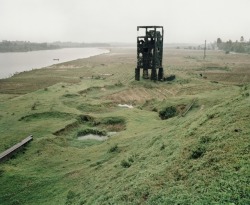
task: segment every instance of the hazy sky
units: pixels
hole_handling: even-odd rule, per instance
[[[81,42],[130,42],[132,43],[136,41],[137,31],[136,27],[140,25],[157,25],[164,26],[165,35],[164,38],[165,43],[203,43],[205,39],[209,42],[214,42],[219,36],[223,40],[240,40],[240,36],[244,36],[245,40],[250,40],[250,0],[151,0],[52,0],[0,0],[0,40],[23,40],[37,42],[68,41]]]

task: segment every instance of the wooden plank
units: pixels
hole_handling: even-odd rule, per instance
[[[16,144],[10,148],[6,150],[0,154],[0,162],[3,161],[8,158],[18,150],[32,140],[33,140],[33,136],[31,135],[29,136],[28,137],[24,139],[20,142]]]
[[[184,117],[194,104],[195,103],[197,99],[193,99],[193,100],[186,108],[184,112],[184,113],[181,114],[182,117]]]

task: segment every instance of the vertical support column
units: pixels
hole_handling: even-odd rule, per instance
[[[135,80],[140,81],[140,68],[135,68]]]
[[[156,28],[154,28],[154,35],[153,42],[154,40],[153,55],[153,63],[152,67],[151,80],[157,81],[155,80],[157,80],[157,76],[156,63],[156,39],[157,37],[156,32]]]
[[[162,81],[163,79],[164,74],[162,66],[160,69],[159,67],[158,76],[158,81]]]
[[[153,70],[152,68],[151,79],[151,80],[156,81],[157,79],[157,71],[155,67]]]
[[[149,79],[148,70],[149,69],[143,69],[143,78],[145,79]]]

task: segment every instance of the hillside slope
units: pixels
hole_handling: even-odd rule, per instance
[[[250,170],[249,166],[250,106],[250,96],[249,72],[250,62],[248,55],[239,55],[240,61],[234,61],[235,56],[226,55],[216,51],[209,51],[206,61],[202,61],[202,51],[166,50],[165,55],[166,74],[173,73],[177,78],[171,82],[156,83],[145,80],[134,82],[135,50],[114,49],[111,53],[86,59],[74,61],[49,68],[19,74],[9,79],[0,82],[1,88],[0,108],[1,137],[0,152],[4,150],[32,133],[34,140],[21,152],[0,165],[0,204],[150,204],[250,204],[250,191],[249,184]],[[171,118],[162,121],[158,113],[167,107],[174,107],[177,113]],[[87,133],[103,135],[109,134],[108,139],[103,141],[77,139]],[[180,115],[194,99],[195,103],[185,116]],[[131,109],[117,106],[120,104],[134,105]],[[47,78],[49,84],[44,84]]]

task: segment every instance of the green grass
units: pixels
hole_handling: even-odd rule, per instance
[[[191,54],[183,53],[189,51],[182,51],[176,56],[167,51],[169,66],[178,68],[175,72],[177,79],[170,83],[154,83],[143,80],[139,82],[132,82],[135,54],[130,52],[116,55],[99,56],[88,59],[76,61],[50,69],[26,72],[8,79],[8,83],[24,82],[27,78],[44,80],[50,75],[61,75],[67,80],[46,85],[37,90],[21,86],[19,90],[1,88],[0,103],[0,135],[1,139],[0,152],[32,134],[35,139],[22,151],[9,160],[0,165],[0,204],[6,205],[19,204],[129,204],[226,204],[244,205],[250,203],[250,177],[249,156],[250,146],[249,142],[250,130],[249,124],[250,110],[250,83],[237,82],[243,86],[220,82],[215,84],[196,75],[197,69],[202,67],[204,62],[200,59],[202,54],[197,51]],[[193,99],[197,99],[191,110],[183,117],[177,115],[164,120],[159,117],[159,111],[172,106],[178,109],[182,106],[189,105]],[[77,140],[77,134],[118,131],[106,141]],[[224,67],[224,61],[231,63],[234,56],[225,56],[217,52],[208,52],[208,63],[215,64],[219,67]],[[119,99],[108,99],[112,95],[119,97],[120,92],[128,97],[128,105],[131,101],[135,108],[131,109],[117,107]],[[115,75],[100,79],[86,78],[101,73],[111,73]],[[250,63],[248,56],[241,55],[245,65]],[[131,89],[140,91],[145,94],[132,93]],[[152,96],[151,100],[143,99],[144,95]],[[182,56],[194,56],[189,59]],[[66,68],[75,64],[75,68]],[[65,68],[64,72],[56,71]],[[238,65],[232,65],[235,70]]]

